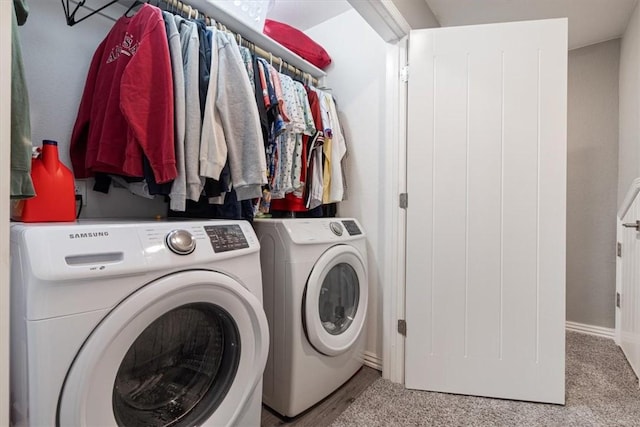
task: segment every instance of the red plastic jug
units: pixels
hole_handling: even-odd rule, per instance
[[[14,206],[13,219],[18,221],[29,222],[67,222],[76,220],[76,214],[74,180],[72,172],[63,164],[59,160],[57,142],[50,140],[44,140],[40,155],[32,159],[32,166],[31,175],[36,194],[33,198],[21,200]]]

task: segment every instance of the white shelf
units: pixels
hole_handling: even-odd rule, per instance
[[[191,6],[200,12],[214,19],[219,21],[232,31],[239,34],[243,37],[265,50],[271,52],[276,57],[282,58],[286,62],[299,69],[319,79],[327,75],[325,72],[302,58],[301,57],[264,34],[237,18],[233,15],[207,0],[185,0],[184,3]]]

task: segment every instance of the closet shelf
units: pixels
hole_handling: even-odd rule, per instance
[[[318,81],[327,75],[324,71],[310,63],[298,55],[224,9],[209,0],[187,0],[183,1],[159,0],[165,3],[177,3],[189,7],[203,15],[207,16],[222,24],[231,31],[245,39],[264,51],[260,55],[268,59],[272,56],[276,64],[280,60],[302,72],[310,75]],[[100,14],[105,9],[115,3],[119,3],[129,7],[133,2],[129,0],[111,0],[94,9],[86,5],[86,0],[61,0],[68,26],[72,26],[96,14]],[[79,19],[75,18],[76,13],[81,6],[92,12]],[[71,7],[70,1],[75,7]]]
[[[224,24],[227,28],[235,33],[239,34],[263,49],[273,54],[274,58],[277,57],[282,59],[287,63],[312,76],[319,79],[327,75],[325,72],[307,61],[298,55],[256,29],[243,22],[223,9],[206,0],[186,0],[181,3],[192,7],[202,13],[219,21]]]

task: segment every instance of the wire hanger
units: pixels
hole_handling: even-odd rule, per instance
[[[135,0],[123,15],[123,16],[130,17],[129,14],[135,7],[148,3],[145,1]]]
[[[62,5],[65,13],[66,22],[68,26],[73,26],[78,23],[83,21],[88,18],[100,12],[106,8],[117,2],[119,0],[113,0],[104,5],[81,18],[76,20],[76,14],[80,7],[84,6],[87,0],[82,0],[78,1],[74,9],[72,11],[68,0],[61,0]]]

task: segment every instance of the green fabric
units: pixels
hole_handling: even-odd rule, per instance
[[[29,10],[28,6],[25,0],[13,0],[15,11],[16,16],[18,25],[21,26],[26,22],[28,16]]]
[[[30,173],[31,169],[31,153],[32,149],[29,102],[25,78],[18,32],[18,21],[15,13],[12,13],[12,58],[11,95],[11,199],[18,199],[36,196]]]

